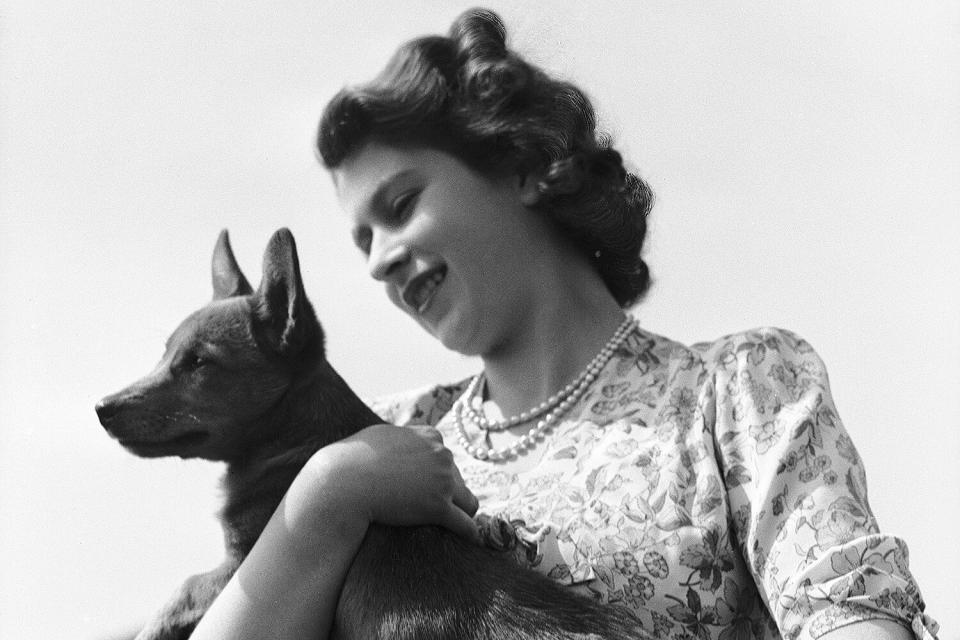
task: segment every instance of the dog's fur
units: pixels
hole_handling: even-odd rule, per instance
[[[225,461],[225,505],[220,515],[225,536],[226,560],[213,571],[191,577],[137,638],[144,640],[186,638],[251,548],[297,472],[318,448],[381,421],[350,389],[324,358],[324,335],[304,292],[294,240],[285,228],[272,236],[264,256],[262,283],[254,293],[237,265],[225,231],[220,234],[213,256],[214,300],[188,317],[172,334],[162,361],[150,375],[98,403],[97,412],[105,429],[130,451],[142,457],[175,456]],[[458,639],[638,638],[643,634],[636,619],[619,608],[604,606],[519,565],[514,552],[477,546],[439,527],[391,527],[375,525],[370,528],[348,574],[337,609],[333,638],[370,640],[375,638]]]

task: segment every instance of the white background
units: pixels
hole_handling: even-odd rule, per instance
[[[437,346],[387,301],[353,251],[328,178],[313,157],[312,140],[320,109],[342,84],[369,79],[401,40],[444,30],[467,2],[355,2],[152,3],[7,0],[0,10],[0,636],[7,638],[102,638],[145,617],[187,574],[215,565],[220,551],[215,464],[134,459],[103,434],[92,408],[97,399],[145,373],[160,356],[164,338],[184,315],[210,298],[209,258],[218,230],[229,227],[239,260],[255,283],[265,242],[274,229],[288,225],[297,237],[309,292],[328,331],[330,358],[363,395],[372,395],[462,377],[477,366]],[[563,2],[516,4],[493,1],[507,21],[514,45],[536,62],[579,83],[598,102],[602,123],[657,194],[647,253],[656,284],[637,312],[644,327],[688,343],[760,325],[786,326],[807,338],[827,361],[838,409],[867,463],[871,502],[883,528],[907,538],[916,575],[947,640],[960,638],[955,596],[960,554],[955,535],[960,521],[960,258],[960,10],[956,3],[811,3]]]

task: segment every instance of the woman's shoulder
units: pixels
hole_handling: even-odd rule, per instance
[[[465,391],[469,378],[457,382],[446,384],[435,384],[376,397],[366,401],[372,410],[386,422],[398,425],[418,424],[434,426],[450,410],[455,400]]]
[[[768,368],[775,366],[794,366],[822,371],[824,366],[819,356],[809,342],[794,332],[783,328],[764,326],[725,335],[715,340],[693,344],[690,349],[697,351],[710,368],[722,370],[739,369],[751,369],[764,365]]]
[[[690,348],[704,354],[713,354],[724,356],[732,351],[734,354],[751,350],[765,351],[770,350],[785,353],[794,353],[800,355],[814,353],[813,347],[803,338],[794,332],[783,328],[763,326],[725,335],[714,340],[700,342],[692,344]]]
[[[792,331],[778,327],[764,326],[727,334],[713,340],[699,341],[689,345],[663,336],[638,326],[632,340],[627,341],[628,348],[634,351],[645,352],[665,363],[677,360],[687,360],[693,357],[701,360],[708,365],[727,365],[738,360],[741,356],[750,358],[751,362],[772,352],[788,359],[793,359],[809,355],[817,357],[813,347],[803,338]]]
[[[826,379],[826,367],[811,345],[806,340],[790,330],[774,327],[764,326],[724,335],[713,340],[697,342],[687,345],[640,328],[624,346],[622,358],[635,362],[640,374],[659,376],[671,382],[663,387],[668,391],[676,385],[698,386],[730,377],[783,377],[787,375],[803,375]]]
[[[824,366],[811,345],[795,333],[785,329],[766,326],[724,335],[714,340],[699,342],[687,345],[638,326],[621,347],[620,359],[636,365],[626,368],[640,375],[662,371],[662,376],[668,376],[672,370],[700,370],[699,380],[705,379],[712,372],[741,370],[758,366],[802,369],[809,373],[816,371],[823,374]],[[385,422],[399,425],[418,424],[435,426],[450,409],[455,401],[466,389],[470,378],[450,383],[434,384],[368,399],[367,403]]]
[[[724,335],[716,339],[696,342],[689,345],[653,332],[638,325],[632,347],[636,349],[638,345],[643,349],[667,359],[682,357],[689,352],[698,354],[709,362],[714,357],[725,358],[730,354],[735,354],[752,350],[765,351],[771,350],[783,353],[801,355],[815,353],[813,347],[803,338],[791,330],[769,326],[763,326]]]

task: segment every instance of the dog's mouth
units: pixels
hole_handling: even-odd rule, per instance
[[[120,445],[139,456],[151,456],[174,455],[185,453],[191,448],[201,444],[210,438],[210,434],[202,431],[190,431],[169,439],[157,441],[122,437],[118,438]]]

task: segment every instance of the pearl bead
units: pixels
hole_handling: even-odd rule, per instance
[[[482,404],[478,394],[483,379],[483,373],[473,377],[464,394],[453,404],[454,420],[459,436],[458,441],[467,453],[480,460],[498,461],[517,455],[531,447],[552,429],[556,420],[570,410],[594,381],[635,325],[635,320],[627,317],[607,343],[575,380],[567,384],[563,389],[531,409],[499,421],[489,421],[483,413]],[[471,446],[463,423],[465,418],[478,428],[485,431],[501,431],[513,426],[533,420],[544,415],[525,435],[520,437],[513,445],[499,449]]]

